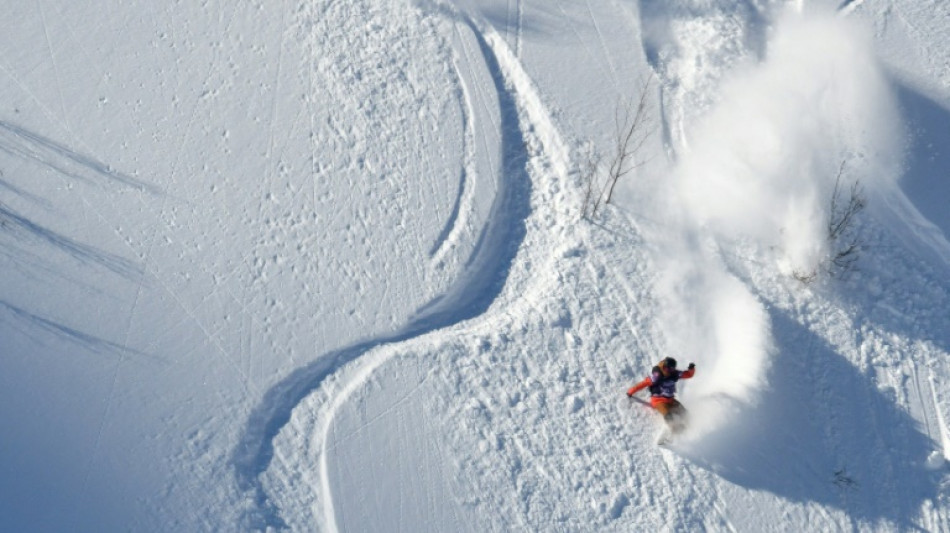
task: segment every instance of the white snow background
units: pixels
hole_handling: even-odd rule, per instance
[[[310,0],[259,2],[81,2],[8,2],[0,33],[0,446],[0,531],[634,531],[950,531],[950,65],[950,3],[939,0]],[[688,433],[668,448],[656,446],[660,417],[623,392],[669,354],[699,369],[679,390],[693,422]],[[625,106],[635,105],[644,86],[648,136],[610,203],[583,218],[586,164],[592,153],[608,166]],[[827,268],[840,243],[828,242],[830,202],[838,175],[846,190],[858,182],[867,201],[852,234],[862,246],[852,269]]]

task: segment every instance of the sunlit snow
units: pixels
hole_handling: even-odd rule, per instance
[[[615,0],[317,0],[260,2],[86,2],[48,0],[7,5],[0,46],[0,511],[4,531],[838,531],[950,530],[950,137],[950,3],[913,0]],[[625,392],[666,355],[697,364],[696,376],[678,386],[691,426],[669,446],[657,446],[662,418]],[[644,137],[609,203],[583,217],[590,168],[608,173],[623,121],[646,88]],[[858,244],[857,261],[842,268],[831,261],[846,243],[827,239],[835,183],[867,200],[846,237]]]

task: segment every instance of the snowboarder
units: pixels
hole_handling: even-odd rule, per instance
[[[685,429],[686,421],[686,411],[680,402],[675,399],[676,385],[677,380],[692,378],[695,372],[695,363],[689,363],[687,370],[683,371],[676,370],[677,362],[673,357],[667,357],[658,363],[652,370],[651,374],[628,390],[626,395],[630,398],[642,389],[649,388],[651,394],[650,405],[656,410],[662,414],[672,433],[678,433]]]

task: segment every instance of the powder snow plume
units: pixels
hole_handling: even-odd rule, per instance
[[[760,59],[743,58],[717,89],[710,110],[694,124],[685,124],[686,138],[657,205],[664,209],[653,216],[664,226],[655,237],[661,273],[657,287],[664,308],[660,321],[668,349],[682,361],[696,360],[705,378],[684,386],[684,397],[694,413],[698,433],[703,434],[742,412],[742,406],[754,405],[766,382],[773,345],[769,316],[760,300],[726,268],[719,256],[739,243],[786,273],[814,270],[830,251],[826,236],[829,202],[840,168],[845,186],[857,179],[868,192],[894,183],[899,174],[901,125],[891,90],[874,54],[869,34],[853,22],[826,12],[801,13],[789,10],[779,16]]]
[[[724,83],[716,106],[695,128],[675,174],[675,193],[698,226],[705,226],[716,235],[731,239],[748,237],[765,246],[781,245],[783,267],[811,271],[827,252],[825,238],[829,199],[841,164],[846,184],[858,178],[863,186],[872,190],[893,182],[899,176],[901,145],[898,138],[902,130],[892,92],[873,52],[870,36],[853,21],[822,12],[809,14],[786,12],[780,19],[769,42],[764,62],[739,68],[737,74]]]

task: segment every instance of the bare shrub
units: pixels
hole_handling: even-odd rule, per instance
[[[847,187],[843,182],[846,161],[842,161],[839,167],[830,199],[826,232],[829,248],[829,256],[811,271],[794,271],[792,277],[804,283],[812,283],[822,271],[834,275],[842,275],[853,270],[859,258],[862,247],[862,242],[857,231],[858,216],[868,204],[860,180],[856,179]]]
[[[851,270],[858,259],[862,244],[859,235],[855,232],[857,216],[866,206],[866,198],[859,180],[855,180],[850,186],[846,199],[842,183],[845,162],[841,161],[830,203],[830,214],[827,229],[827,237],[832,246],[832,251],[830,260],[832,269],[843,271]]]
[[[582,207],[582,217],[589,218],[595,216],[601,205],[611,202],[615,188],[619,180],[648,161],[637,158],[646,142],[655,131],[655,123],[647,108],[647,97],[652,81],[652,76],[641,85],[635,106],[630,103],[618,104],[615,116],[614,152],[605,173],[601,174],[601,158],[592,147],[588,147],[587,160],[581,175],[585,188],[585,195]]]

